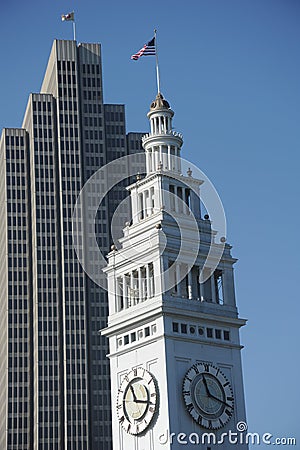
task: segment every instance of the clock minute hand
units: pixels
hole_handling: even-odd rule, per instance
[[[216,400],[228,407],[232,408],[233,407],[222,400],[215,396],[211,394],[210,395],[211,398]]]
[[[152,403],[148,400],[142,400],[138,399],[134,402],[138,403],[150,405],[154,405],[154,403]]]
[[[211,394],[208,388],[207,382],[206,379],[202,373],[202,376],[206,392],[206,395],[207,393],[208,397],[211,397]]]

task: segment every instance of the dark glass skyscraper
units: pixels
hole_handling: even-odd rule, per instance
[[[30,94],[22,129],[4,129],[0,141],[0,183],[1,219],[0,250],[1,254],[0,297],[1,344],[0,441],[0,449],[41,450],[109,450],[111,446],[111,416],[109,374],[106,339],[98,335],[98,330],[106,326],[107,316],[107,293],[91,281],[82,268],[74,251],[72,235],[72,216],[75,203],[82,186],[96,170],[112,160],[141,150],[141,133],[126,133],[124,105],[103,104],[101,57],[100,44],[78,44],[74,41],[54,40],[40,94]],[[103,253],[108,253],[111,242],[110,221],[116,207],[124,197],[124,189],[121,185],[114,189],[100,205],[96,218],[95,229],[98,243]]]

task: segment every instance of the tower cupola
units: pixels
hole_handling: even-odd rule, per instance
[[[150,110],[147,115],[150,122],[150,133],[145,135],[142,140],[142,142],[146,155],[146,170],[148,175],[159,170],[174,172],[177,174],[181,173],[180,155],[181,147],[183,143],[183,139],[181,134],[173,130],[172,124],[172,120],[174,113],[170,107],[169,103],[164,99],[161,93],[158,93],[155,99],[150,106]]]

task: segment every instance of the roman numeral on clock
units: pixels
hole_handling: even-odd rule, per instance
[[[199,370],[196,364],[192,366],[192,367],[196,373],[197,374],[199,374]]]
[[[186,406],[186,407],[189,413],[190,412],[194,409],[194,407],[192,403],[191,403]]]
[[[197,419],[197,423],[200,425],[202,425],[202,419],[203,421],[202,416],[199,415]]]
[[[209,372],[210,368],[210,365],[206,363],[204,363],[204,367],[206,372]]]

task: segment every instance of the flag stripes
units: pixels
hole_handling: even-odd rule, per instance
[[[61,17],[62,21],[74,21],[74,12],[73,12],[66,14],[62,14]]]
[[[130,59],[137,60],[142,56],[155,56],[156,54],[155,41],[155,37],[153,37],[152,40],[151,40],[140,49],[137,53],[132,55]]]

